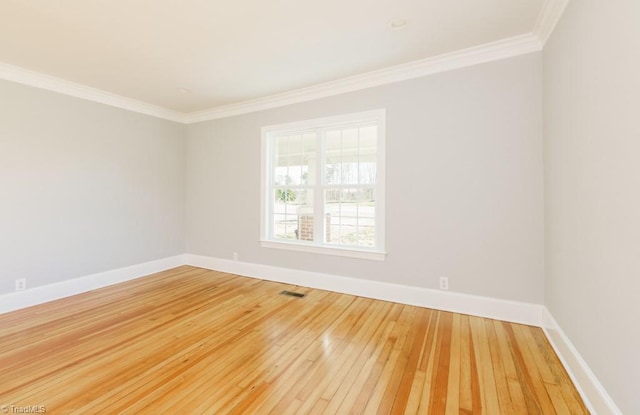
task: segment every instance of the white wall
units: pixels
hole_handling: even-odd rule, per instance
[[[188,253],[230,259],[234,250],[242,261],[436,289],[438,276],[449,276],[451,290],[484,296],[538,303],[543,303],[543,215],[542,74],[541,53],[523,56],[295,105],[188,126],[187,184]],[[262,126],[380,108],[387,109],[387,261],[380,262],[269,249],[259,247],[260,177],[260,130]]]
[[[582,356],[624,414],[640,414],[640,330],[639,325],[640,259],[640,3],[636,0],[619,0],[613,1],[583,0],[571,2],[545,49],[544,56],[545,176],[546,250],[546,304]]]
[[[34,287],[179,254],[185,251],[184,212],[185,149],[185,126],[123,110],[5,81],[0,81],[0,294],[14,291],[14,278],[27,278],[28,287]]]

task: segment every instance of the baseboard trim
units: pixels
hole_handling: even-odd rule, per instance
[[[622,415],[622,413],[611,398],[570,340],[547,308],[545,306],[543,314],[543,329],[548,339],[569,375],[588,408],[592,414],[607,415]]]
[[[23,291],[0,295],[0,314],[9,312],[59,299],[119,283],[184,265],[186,261],[185,255],[178,255],[131,266],[89,275],[82,277],[37,287]]]
[[[255,278],[360,296],[370,298],[484,317],[537,326],[541,326],[543,305],[533,304],[464,294],[355,278],[242,262],[197,255],[187,254],[187,264],[193,266]]]

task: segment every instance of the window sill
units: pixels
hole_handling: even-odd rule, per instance
[[[289,250],[301,252],[340,256],[347,257],[380,261],[385,261],[386,257],[386,253],[377,251],[360,250],[345,248],[309,245],[305,245],[294,243],[270,241],[261,240],[260,242],[262,247],[269,248]]]

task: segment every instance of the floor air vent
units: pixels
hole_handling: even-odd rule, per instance
[[[279,294],[283,295],[295,297],[301,298],[305,297],[305,294],[298,293],[284,290]]]

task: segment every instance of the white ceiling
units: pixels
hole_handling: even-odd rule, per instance
[[[0,62],[19,67],[183,113],[189,113],[255,99],[431,57],[520,35],[533,33],[542,11],[549,1],[537,0],[163,0],[1,0],[0,5]],[[410,23],[401,29],[392,29],[389,24],[396,19],[405,19]]]

